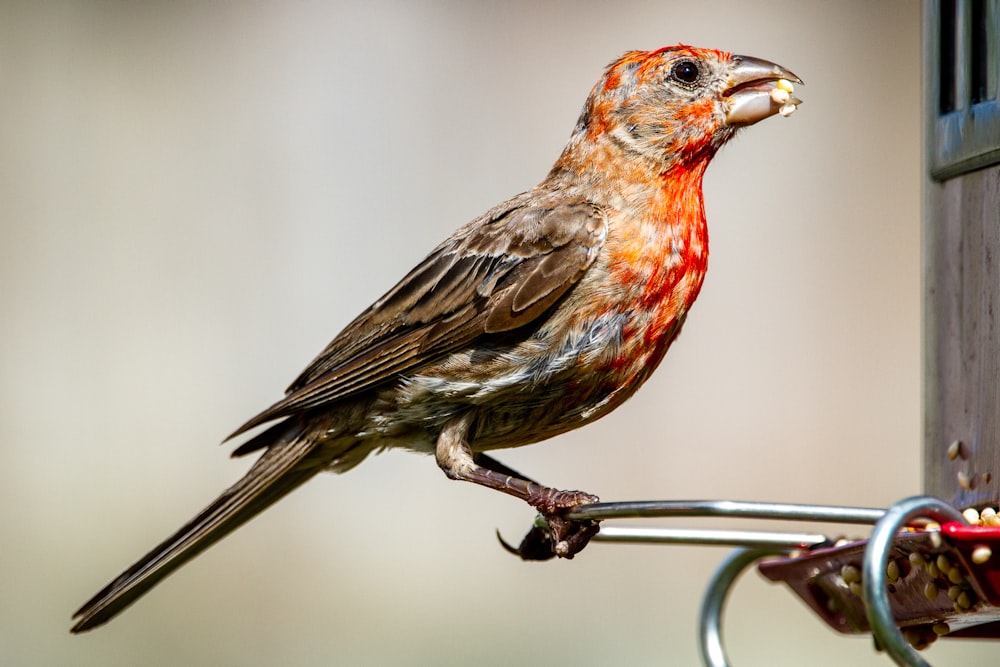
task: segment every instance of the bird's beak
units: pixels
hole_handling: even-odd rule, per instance
[[[726,119],[728,124],[741,126],[750,125],[778,113],[789,116],[802,101],[793,96],[793,83],[803,84],[802,80],[792,72],[774,63],[764,60],[745,56],[733,55],[729,60],[733,64],[728,88],[723,92],[728,108]]]

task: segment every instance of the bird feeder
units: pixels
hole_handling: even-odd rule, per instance
[[[704,663],[713,667],[729,665],[722,643],[721,616],[726,594],[739,573],[754,563],[766,578],[787,583],[829,626],[842,633],[872,632],[876,642],[898,665],[930,665],[915,651],[940,637],[1000,638],[1000,452],[1000,95],[1000,0],[930,0],[924,4],[925,109],[926,131],[924,204],[924,390],[923,495],[905,499],[887,509],[718,501],[690,501],[596,503],[575,509],[568,518],[603,521],[623,517],[714,516],[875,524],[868,540],[833,540],[807,533],[646,528],[603,526],[594,541],[716,544],[740,547],[719,568],[705,595],[701,611],[700,646]]]

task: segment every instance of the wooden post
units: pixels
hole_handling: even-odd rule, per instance
[[[927,131],[927,173],[924,222],[924,399],[925,421],[924,452],[924,490],[959,507],[997,505],[1000,500],[1000,118],[998,58],[998,1],[939,0],[925,3],[925,66]]]
[[[1000,167],[993,166],[931,186],[927,204],[925,234],[925,412],[924,491],[963,507],[998,503],[1000,486]]]

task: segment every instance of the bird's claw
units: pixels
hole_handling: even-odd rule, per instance
[[[548,518],[562,514],[569,510],[585,505],[600,501],[597,496],[579,490],[561,490],[545,487],[536,487],[528,497],[528,503],[540,512],[544,517]]]
[[[592,520],[569,520],[560,515],[552,515],[545,517],[552,540],[554,555],[562,558],[571,559],[587,545],[592,537],[600,531],[599,522]]]
[[[549,560],[555,557],[571,559],[586,547],[592,537],[601,530],[599,522],[588,519],[581,521],[565,518],[567,510],[598,501],[598,497],[578,491],[558,491],[547,496],[545,505],[532,503],[542,511],[535,519],[534,524],[517,547],[508,544],[497,530],[497,538],[505,550],[524,560]]]
[[[505,541],[498,530],[497,537],[502,547],[508,552],[526,561],[544,561],[555,557],[555,549],[552,541],[552,537],[547,528],[541,528],[536,524],[523,538],[520,544],[516,547]]]

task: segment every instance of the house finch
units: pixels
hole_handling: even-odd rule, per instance
[[[790,81],[801,82],[793,73],[764,60],[680,45],[648,52],[632,51],[612,63],[592,90],[565,148],[548,175],[536,188],[507,200],[455,232],[386,294],[348,325],[288,388],[286,396],[238,428],[230,438],[271,422],[272,426],[235,448],[234,456],[263,451],[251,470],[181,529],[121,574],[76,612],[75,633],[106,623],[175,569],[322,470],[347,471],[375,450],[394,446],[433,454],[448,477],[487,486],[527,501],[549,520],[551,552],[568,558],[585,545],[597,525],[565,520],[566,510],[597,499],[579,491],[559,491],[530,482],[487,456],[486,451],[537,442],[594,421],[625,402],[652,373],[677,335],[703,282],[709,255],[701,179],[712,156],[741,127],[796,108]]]

